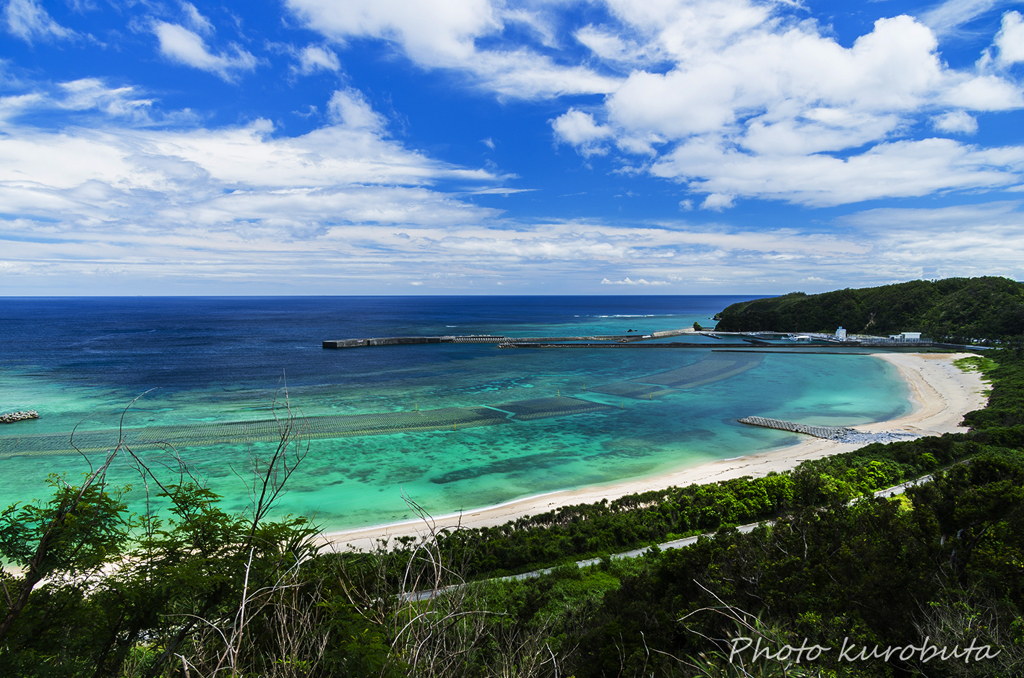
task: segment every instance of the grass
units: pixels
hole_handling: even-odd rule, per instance
[[[980,372],[985,381],[991,381],[990,374],[998,365],[994,360],[983,356],[971,356],[954,360],[953,364],[963,372]]]

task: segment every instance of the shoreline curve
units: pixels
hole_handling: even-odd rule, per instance
[[[607,484],[545,493],[473,510],[430,518],[430,525],[435,528],[462,526],[472,528],[493,527],[527,516],[546,512],[562,506],[613,500],[626,495],[663,488],[728,480],[744,476],[760,477],[772,472],[791,470],[803,461],[855,450],[868,443],[848,443],[812,438],[795,444],[743,456],[709,462],[663,474]],[[983,408],[987,403],[986,386],[978,372],[963,372],[952,361],[975,354],[874,353],[869,356],[887,361],[896,368],[910,389],[911,413],[895,419],[850,427],[858,431],[872,433],[893,430],[901,430],[924,436],[956,432],[966,412]],[[424,520],[414,519],[394,523],[323,533],[320,539],[326,545],[339,550],[373,550],[382,540],[388,543],[399,537],[423,537],[430,531]]]

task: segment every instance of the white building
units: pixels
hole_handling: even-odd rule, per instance
[[[835,335],[836,339],[842,341],[847,341],[847,330],[842,327],[840,327],[836,330]]]
[[[904,332],[894,335],[890,335],[890,339],[898,341],[902,341],[915,342],[921,341],[922,332]]]

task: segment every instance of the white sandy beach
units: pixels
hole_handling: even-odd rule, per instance
[[[803,461],[857,449],[864,444],[844,443],[802,436],[807,439],[791,446],[732,459],[710,462],[658,476],[529,497],[503,504],[432,519],[436,527],[460,525],[473,528],[501,525],[524,516],[542,513],[560,506],[611,500],[629,494],[655,489],[724,480],[744,476],[760,476],[791,469]],[[920,435],[936,435],[965,430],[957,427],[965,413],[986,406],[985,385],[978,372],[963,372],[953,365],[953,360],[973,354],[935,354],[879,353],[872,356],[888,361],[897,368],[910,387],[913,410],[909,415],[897,419],[852,427],[862,432],[905,431]],[[358,529],[328,533],[323,536],[335,548],[373,549],[381,539],[423,535],[428,529],[422,521],[415,520]]]

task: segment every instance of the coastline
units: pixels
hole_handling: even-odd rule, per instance
[[[740,457],[710,462],[660,475],[603,485],[541,494],[457,514],[434,517],[430,521],[435,528],[461,526],[475,528],[496,526],[530,515],[546,512],[561,506],[612,500],[630,494],[668,487],[712,482],[746,476],[760,477],[769,473],[790,470],[803,461],[858,449],[868,443],[846,443],[808,437],[796,444]],[[851,427],[859,431],[871,433],[900,429],[923,436],[957,432],[964,413],[984,407],[987,399],[983,392],[986,387],[978,372],[963,372],[953,365],[953,360],[974,354],[875,353],[871,356],[888,362],[896,368],[910,389],[911,413],[896,419]],[[401,522],[325,533],[321,539],[332,548],[371,550],[381,541],[404,536],[421,537],[429,530],[421,519]]]

